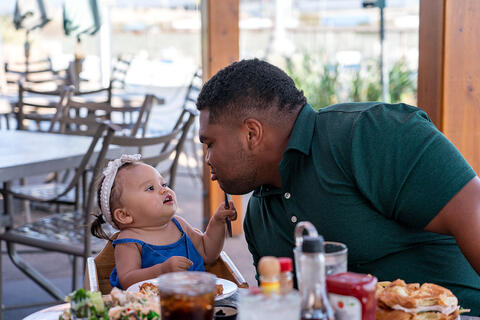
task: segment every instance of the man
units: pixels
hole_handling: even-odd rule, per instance
[[[200,141],[207,146],[206,160],[211,169],[211,179],[219,182],[221,188],[230,194],[244,194],[254,190],[249,202],[244,222],[245,235],[256,266],[260,257],[267,255],[292,257],[294,227],[298,221],[311,221],[326,240],[344,242],[349,248],[349,271],[374,274],[381,280],[403,279],[407,282],[431,282],[448,287],[456,294],[462,307],[472,309],[473,314],[480,314],[480,180],[459,152],[436,128],[422,110],[403,104],[392,105],[376,102],[338,104],[315,112],[288,76],[278,68],[266,62],[255,59],[237,62],[220,71],[205,84],[198,98],[197,106],[200,111]]]

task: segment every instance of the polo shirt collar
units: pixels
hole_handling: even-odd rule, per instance
[[[310,153],[311,142],[313,138],[313,134],[315,123],[315,119],[316,113],[312,107],[307,103],[302,109],[299,114],[297,118],[291,134],[289,140],[287,147],[284,153],[284,158],[286,153],[290,150],[297,150],[307,155]],[[277,194],[281,193],[281,189],[276,188],[267,185],[263,185],[256,189],[255,188],[253,195],[258,197],[262,197],[270,195]]]
[[[285,153],[290,150],[297,150],[307,155],[310,153],[311,142],[312,142],[315,123],[315,119],[316,113],[311,106],[307,103],[302,109],[299,114],[296,121],[291,134]]]

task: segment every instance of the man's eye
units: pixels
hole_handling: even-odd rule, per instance
[[[147,186],[146,191],[153,191],[154,190],[154,186],[153,185],[148,187]]]

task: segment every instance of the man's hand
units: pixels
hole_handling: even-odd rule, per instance
[[[181,271],[187,271],[193,264],[193,262],[185,257],[181,256],[173,256],[169,258],[165,261],[166,262],[161,263],[161,269],[162,273],[174,272]]]

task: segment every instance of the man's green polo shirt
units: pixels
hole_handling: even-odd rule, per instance
[[[344,242],[348,247],[348,271],[373,274],[380,280],[393,280],[400,278],[408,282],[430,282],[446,286],[458,296],[461,306],[472,309],[473,314],[480,315],[480,279],[460,251],[453,237],[427,232],[422,230],[461,188],[474,177],[475,173],[455,147],[438,131],[424,112],[417,108],[403,104],[392,105],[371,102],[334,105],[316,112],[307,104],[299,114],[279,167],[282,181],[282,189],[265,185],[255,190],[249,202],[244,223],[245,235],[256,266],[260,257],[267,255],[293,257],[294,229],[297,222],[311,221],[325,240]]]

